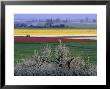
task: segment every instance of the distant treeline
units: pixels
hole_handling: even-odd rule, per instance
[[[89,21],[84,22],[84,21],[77,22],[67,21],[60,21],[62,20],[56,21],[51,20],[47,20],[45,21],[37,21],[27,22],[29,21],[25,22],[21,22],[23,21],[17,22],[14,23],[14,27],[15,29],[18,28],[18,29],[22,28],[20,29],[25,28],[85,28],[92,29],[97,28],[96,24],[97,26],[96,21],[89,22]]]

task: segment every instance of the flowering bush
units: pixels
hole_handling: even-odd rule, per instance
[[[14,71],[14,75],[17,76],[96,76],[97,74],[97,72],[96,65],[94,65],[88,62],[85,62],[84,59],[83,59],[79,56],[75,57],[70,56],[71,52],[70,54],[69,48],[64,45],[66,44],[64,44],[60,41],[59,40],[59,44],[56,48],[55,46],[55,52],[56,53],[52,54],[52,49],[48,44],[43,48],[42,53],[39,54],[36,49],[35,51],[34,49],[34,53],[30,58],[26,59],[25,59],[20,63],[15,64]],[[54,55],[54,62],[49,62],[50,58],[52,58],[53,56]]]

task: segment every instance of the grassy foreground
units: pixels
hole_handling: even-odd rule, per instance
[[[15,42],[15,57],[14,74],[16,76],[96,76],[97,74],[96,54],[96,42],[83,42],[75,43],[71,42],[67,43],[62,43],[60,40],[59,43],[53,43],[55,42],[47,43],[48,42],[42,43],[37,43],[29,44],[31,43],[26,44],[22,43],[16,44]],[[34,49],[34,51],[31,55],[31,50],[32,52]],[[17,52],[18,54],[18,55],[16,54]],[[21,57],[23,58],[20,58]]]
[[[54,51],[55,47],[60,43],[56,42],[39,42],[31,43],[33,42],[27,43],[28,42],[24,43],[15,43],[14,48],[14,55],[15,59],[14,61],[15,65],[18,61],[23,61],[20,59],[24,59],[30,57],[34,52],[35,49],[39,54],[39,55],[41,54],[43,50],[42,50],[47,44],[50,45],[50,46],[53,51],[52,50],[52,55],[50,61],[53,60],[54,56],[53,53],[54,55]],[[96,64],[97,62],[97,42],[95,41],[93,42],[66,42],[64,43],[69,49],[72,56],[79,56],[83,57],[83,58],[85,61],[89,59],[91,63],[92,63]]]

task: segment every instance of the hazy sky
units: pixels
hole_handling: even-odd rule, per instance
[[[63,19],[71,19],[69,20],[74,19],[83,19],[88,18],[92,20],[93,19],[97,19],[97,15],[95,14],[15,14],[14,16],[14,20],[21,20],[19,19],[27,20],[40,19],[46,19],[50,18],[54,19],[58,18]]]

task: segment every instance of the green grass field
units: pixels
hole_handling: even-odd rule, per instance
[[[82,57],[85,61],[88,60],[88,56],[91,64],[92,63],[96,64],[97,62],[97,42],[95,41],[91,42],[67,42],[63,43],[67,46],[65,47],[69,47],[71,55],[74,56],[78,56]],[[59,43],[57,42],[39,42],[31,43],[33,42],[27,43],[27,42],[25,43],[15,43],[14,48],[14,62],[15,64],[22,59],[30,57],[34,52],[35,48],[37,50],[39,54],[42,53],[42,50],[47,44],[50,45],[52,50],[53,50],[52,53],[53,55],[54,53],[55,46],[56,48]],[[54,57],[50,57],[52,58],[49,60],[53,60],[55,59],[51,59]]]

